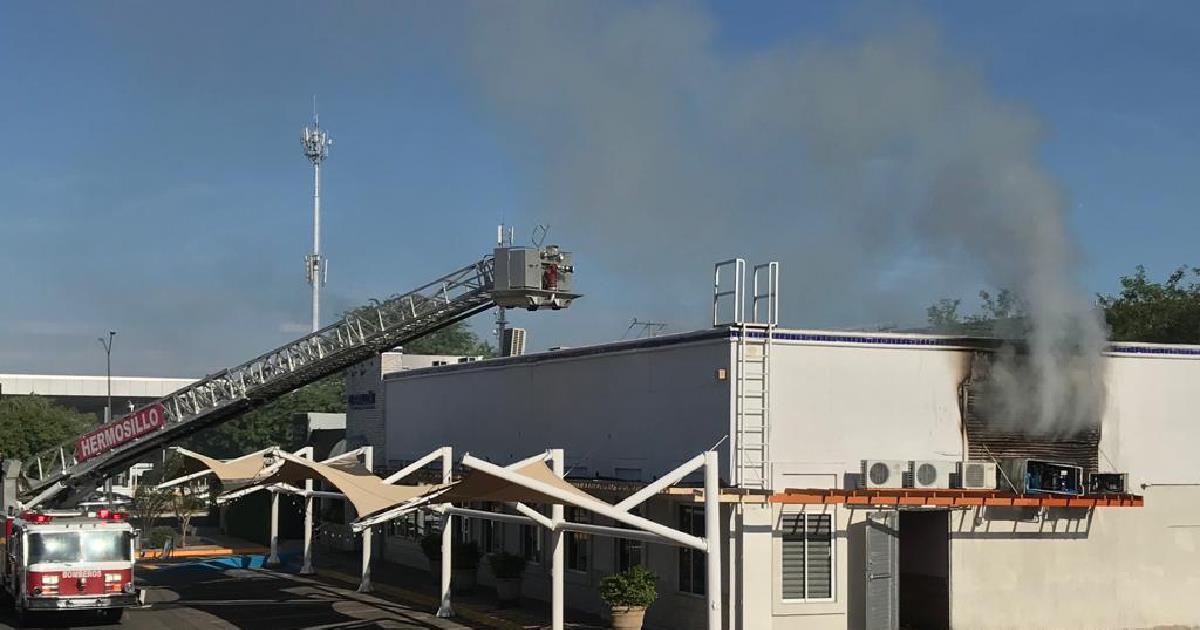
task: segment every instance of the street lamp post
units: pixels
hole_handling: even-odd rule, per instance
[[[111,351],[113,339],[117,333],[109,330],[107,338],[102,337],[98,339],[106,353],[106,374],[107,396],[104,421],[108,423],[111,419],[111,411],[112,407],[111,400]]]

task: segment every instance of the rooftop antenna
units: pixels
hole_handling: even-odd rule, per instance
[[[312,331],[316,332],[320,327],[320,288],[327,282],[327,260],[320,254],[320,171],[322,163],[328,155],[328,148],[332,143],[332,139],[319,126],[316,97],[313,95],[313,128],[305,127],[302,134],[302,144],[305,155],[313,164],[314,172],[313,207],[313,250],[306,258],[306,275],[308,283],[312,286]]]
[[[635,317],[629,325],[621,339],[624,340],[628,338],[630,333],[636,330],[638,331],[634,339],[645,337],[650,338],[656,337],[661,334],[668,328],[669,324],[663,322],[641,321]]]

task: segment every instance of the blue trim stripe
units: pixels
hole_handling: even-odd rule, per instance
[[[987,342],[962,338],[885,337],[840,334],[801,333],[773,332],[772,339],[780,340],[831,343],[855,343],[902,346],[945,347],[961,347],[975,345],[987,345]],[[746,335],[751,338],[762,339],[766,338],[766,332],[750,331]],[[734,329],[731,336],[736,339],[740,333]]]
[[[1115,345],[1110,347],[1109,351],[1115,353],[1143,354],[1154,355],[1193,356],[1200,356],[1200,348],[1194,347],[1158,346],[1125,346]]]
[[[985,348],[994,347],[1002,341],[998,339],[914,337],[889,337],[840,333],[797,333],[777,331],[772,334],[772,338],[778,340],[824,343],[847,343],[895,346],[943,348],[955,348],[974,347]],[[1110,353],[1167,356],[1193,356],[1200,357],[1200,347],[1156,345],[1152,346],[1112,345],[1105,350]],[[751,330],[746,333],[749,338],[764,339],[768,335],[764,332]],[[736,339],[742,333],[735,329],[731,331],[731,338]]]

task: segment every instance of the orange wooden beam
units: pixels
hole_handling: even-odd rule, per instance
[[[769,497],[769,502],[783,504],[826,504],[912,506],[981,506],[1092,508],[1103,507],[1144,507],[1144,497],[1135,495],[1062,496],[1052,495],[1020,495],[990,491],[955,489],[855,489],[851,490],[831,489],[794,489],[790,488]]]

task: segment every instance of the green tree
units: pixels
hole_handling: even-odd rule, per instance
[[[494,355],[494,348],[483,341],[469,328],[465,322],[460,321],[420,338],[410,341],[402,346],[402,350],[407,353],[420,354],[436,354],[473,356],[478,355],[489,357]]]
[[[299,447],[305,436],[293,431],[295,415],[306,413],[344,413],[346,409],[344,380],[342,373],[337,373],[286,394],[268,404],[212,429],[198,433],[188,440],[186,448],[218,458],[231,458],[271,446],[277,446],[291,450]]]
[[[938,332],[957,332],[962,329],[963,321],[958,311],[961,304],[961,299],[952,299],[944,298],[926,308],[927,322],[929,327]]]
[[[926,309],[927,324],[935,332],[954,334],[1000,335],[1006,337],[1020,336],[1027,332],[1026,305],[1016,294],[1009,290],[1003,289],[994,294],[984,290],[979,292],[980,305],[978,313],[966,315],[960,313],[961,300],[943,298]]]
[[[67,442],[96,424],[98,420],[94,414],[83,413],[58,405],[43,397],[35,395],[6,395],[0,399],[0,454],[5,458],[25,459],[32,455]]]
[[[232,458],[273,445],[292,450],[301,447],[306,436],[296,430],[295,416],[306,413],[344,413],[346,409],[345,381],[342,373],[337,373],[289,393],[262,407],[212,429],[198,433],[187,441],[187,448],[218,458]],[[476,355],[492,356],[492,348],[485,343],[463,322],[458,322],[406,344],[401,348],[406,353],[429,354]]]
[[[1200,344],[1200,278],[1200,268],[1179,267],[1169,275],[1165,283],[1153,282],[1147,276],[1145,268],[1139,264],[1132,276],[1121,277],[1121,291],[1115,295],[1098,295],[1098,303],[1103,308],[1112,339],[1167,343],[1179,343]]]

